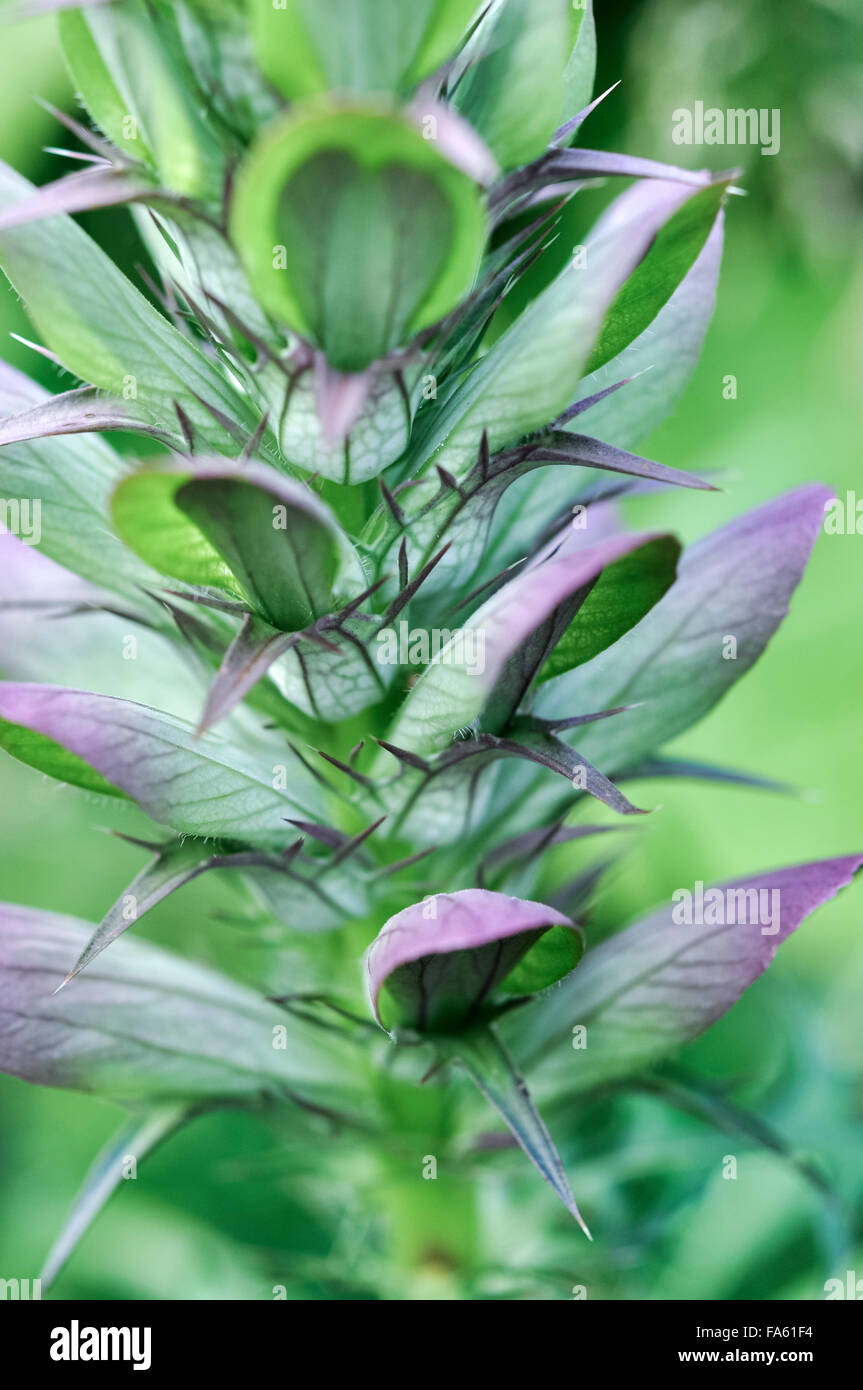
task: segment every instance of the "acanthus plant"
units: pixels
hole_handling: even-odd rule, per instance
[[[0,919],[0,1067],[32,1082],[98,1092],[127,1106],[131,1119],[90,1175],[45,1270],[52,1277],[119,1179],[119,1155],[145,1150],[210,1105],[285,1101],[301,1135],[333,1123],[349,1152],[398,1152],[417,1169],[429,1144],[444,1167],[485,1121],[457,1084],[463,1067],[574,1216],[570,1183],[529,1090],[559,1099],[654,1069],[728,1010],[801,920],[852,878],[860,856],[783,869],[736,886],[780,888],[782,912],[770,935],[758,924],[680,926],[666,908],[581,955],[590,898],[607,862],[594,863],[543,905],[547,850],[615,831],[588,818],[591,797],[625,818],[642,814],[621,787],[643,776],[747,777],[661,757],[661,747],[701,718],[757,659],[782,620],[820,528],[829,490],[814,484],[774,500],[681,552],[672,535],[627,532],[613,499],[677,485],[709,493],[710,482],[628,452],[672,406],[695,362],[713,307],[731,173],[696,172],[582,147],[580,126],[595,105],[593,13],[562,0],[329,0],[172,3],[117,0],[61,12],[58,25],[70,70],[92,125],[55,113],[77,138],[85,167],[37,191],[7,167],[0,173],[0,262],[51,357],[82,384],[53,396],[10,367],[3,368],[0,493],[40,503],[39,553],[6,536],[3,558],[43,614],[86,613],[92,693],[62,685],[67,657],[37,624],[21,649],[5,652],[0,687],[0,744],[39,772],[107,798],[128,798],[162,829],[136,841],[150,858],[98,927],[14,905]],[[226,875],[247,896],[243,982],[121,934],[200,873]],[[146,298],[69,216],[79,211],[127,203],[150,258]],[[566,212],[600,180],[629,181],[578,247]],[[143,463],[109,445],[103,431],[148,437]],[[391,633],[436,637],[420,670]],[[120,632],[138,632],[147,659],[123,662]],[[460,1125],[445,1117],[453,1087],[462,1101]],[[737,660],[722,659],[727,633],[737,636]]]

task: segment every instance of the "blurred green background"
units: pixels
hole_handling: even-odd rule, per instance
[[[716,1129],[651,1095],[610,1096],[550,1117],[581,1204],[599,1238],[590,1250],[578,1246],[519,1157],[495,1152],[467,1165],[465,1179],[479,1191],[481,1235],[466,1231],[462,1189],[429,1183],[427,1214],[406,1203],[405,1222],[424,1220],[472,1247],[463,1271],[429,1257],[418,1270],[410,1232],[399,1231],[399,1188],[349,1148],[317,1162],[315,1145],[292,1148],[273,1117],[220,1112],[198,1122],[166,1146],[114,1199],[55,1286],[57,1297],[271,1299],[274,1284],[309,1298],[436,1297],[567,1299],[583,1284],[590,1298],[822,1299],[825,1279],[863,1268],[863,1243],[851,1212],[863,1205],[863,901],[859,885],[825,908],[785,945],[773,969],[684,1060],[687,1071],[763,1118],[826,1177],[837,1197],[820,1195],[788,1158]],[[676,530],[687,541],[780,492],[814,478],[859,495],[863,300],[863,14],[855,0],[723,0],[619,0],[598,10],[599,90],[624,79],[582,132],[585,144],[718,169],[741,163],[747,196],[732,200],[717,313],[683,405],[641,450],[673,466],[726,474],[722,494],[667,493],[629,503],[634,519]],[[796,797],[685,782],[644,784],[640,805],[662,804],[603,889],[592,931],[604,934],[698,877],[706,881],[863,848],[861,705],[863,535],[822,536],[785,625],[753,672],[675,751],[790,782],[803,791]],[[3,757],[0,897],[96,920],[140,866],[140,852],[97,833],[98,826],[133,830],[137,811],[95,806]],[[34,1277],[91,1156],[116,1124],[116,1111],[89,1098],[37,1090],[0,1077],[0,1277]],[[38,183],[64,170],[41,146],[65,141],[34,95],[75,110],[48,19],[4,29],[0,155]],[[227,885],[203,880],[146,918],[142,933],[204,960],[243,956],[237,930],[212,915],[232,908]],[[697,100],[714,107],[780,108],[781,150],[678,147],[671,140],[672,112]],[[86,218],[88,228],[130,267],[138,256],[125,212]],[[31,352],[8,339],[3,355],[59,390],[58,374]],[[28,334],[26,318],[9,291],[0,298],[1,328]],[[739,1162],[736,1181],[721,1177],[728,1154]],[[737,378],[737,399],[722,396],[726,376]]]

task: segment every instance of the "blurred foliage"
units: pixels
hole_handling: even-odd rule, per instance
[[[680,1105],[682,1092],[610,1094],[548,1116],[597,1240],[589,1247],[507,1147],[484,1142],[463,1152],[455,1171],[423,1183],[420,1162],[395,1148],[380,1163],[353,1141],[290,1115],[218,1112],[194,1123],[146,1163],[131,1192],[123,1185],[56,1285],[57,1297],[106,1298],[386,1298],[571,1299],[585,1285],[589,1299],[809,1299],[823,1297],[824,1280],[863,1266],[861,1235],[848,1213],[863,1206],[863,1035],[859,1003],[863,981],[859,899],[850,894],[825,908],[784,947],[772,971],[681,1060],[689,1080],[713,1088],[720,1116],[730,1123],[729,1102],[755,1112],[788,1142],[786,1154],[766,1152],[746,1133],[727,1134]],[[628,503],[632,521],[676,530],[686,541],[797,483],[818,477],[844,495],[858,484],[863,266],[861,259],[863,14],[853,0],[635,0],[606,7],[599,0],[599,90],[624,78],[582,131],[584,143],[715,168],[741,163],[747,196],[732,200],[717,314],[692,385],[676,415],[642,446],[645,454],[686,470],[720,470],[723,493],[670,492]],[[823,535],[783,630],[745,683],[674,751],[792,782],[799,796],[678,782],[640,786],[640,805],[659,805],[605,884],[590,931],[596,940],[682,885],[859,849],[863,843],[859,711],[863,674],[859,595],[863,538]],[[140,865],[139,852],[117,842],[100,858],[96,828],[141,832],[142,818],[130,805],[103,806],[3,759],[1,897],[96,920]],[[0,1275],[33,1278],[92,1154],[115,1126],[114,1111],[91,1098],[33,1089],[0,1079]],[[38,183],[63,171],[63,161],[40,151],[59,131],[34,94],[75,110],[48,19],[4,29],[0,155]],[[149,916],[142,932],[175,949],[242,974],[248,941],[232,916],[239,906],[225,878],[196,883]],[[672,112],[700,100],[713,107],[780,108],[782,145],[775,157],[750,147],[678,147],[671,142]],[[88,226],[130,270],[138,256],[125,212],[90,216]],[[58,373],[27,349],[12,342],[5,356],[58,390]],[[2,330],[29,332],[21,309],[7,292],[0,303]],[[560,875],[579,866],[579,849],[567,846],[556,860]],[[417,1116],[416,1145],[444,1121]],[[803,1173],[807,1163],[833,1184],[834,1199]],[[737,399],[722,395],[729,374],[737,378]],[[737,1180],[722,1177],[729,1157],[737,1159]]]

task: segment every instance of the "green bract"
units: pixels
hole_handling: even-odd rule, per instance
[[[60,16],[60,34],[71,73],[96,121],[117,146],[131,156],[152,164],[167,189],[195,196],[218,196],[221,164],[218,143],[176,54],[164,45],[143,3],[93,7],[86,10],[70,10]]]
[[[505,169],[526,163],[544,151],[557,127],[579,108],[575,104],[564,110],[561,96],[564,74],[587,11],[585,7],[570,4],[570,0],[511,0],[489,6],[474,38],[469,63],[454,96],[458,108],[482,136]]]
[[[359,372],[444,316],[472,285],[484,241],[484,219],[479,192],[468,177],[450,165],[410,121],[382,108],[315,103],[279,122],[255,143],[240,169],[231,215],[231,234],[254,287],[269,310],[285,325],[323,350],[332,366],[344,372]]]
[[[363,571],[350,543],[328,508],[306,489],[262,465],[231,466],[216,460],[186,470],[178,467],[143,469],[124,480],[113,495],[113,518],[119,534],[144,559],[159,571],[194,585],[213,585],[248,601],[260,616],[289,632],[326,613],[340,594],[362,591]]]
[[[329,90],[379,93],[407,89],[450,56],[475,9],[475,0],[374,0],[329,0],[325,5],[313,0],[253,0],[250,5],[258,59],[265,74],[289,98],[302,97]]]

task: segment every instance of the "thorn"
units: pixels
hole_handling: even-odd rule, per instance
[[[58,356],[48,349],[22,336],[15,332],[10,332],[9,336],[16,341],[51,361],[61,369],[63,365]]]
[[[374,788],[373,780],[358,772],[348,764],[343,762],[319,748],[317,751],[319,755],[336,768],[350,777],[360,785],[366,788]]]
[[[418,1084],[423,1085],[428,1081],[440,1070],[445,1066],[447,1058],[439,1057],[432,1062],[432,1063],[421,1078]]]
[[[324,866],[323,872],[337,866],[356,851],[376,830],[387,819],[386,814],[360,832],[339,849],[330,862]]]
[[[191,603],[244,617],[249,615],[250,611],[246,605],[242,603],[220,598],[216,594],[180,590],[166,589],[164,592],[171,597],[177,598]]]
[[[107,163],[106,158],[92,154],[89,155],[79,151],[68,150],[57,146],[43,146],[44,153],[72,159],[87,163],[99,167],[105,167]]]
[[[490,451],[487,430],[484,429],[482,435],[478,452],[477,466],[479,470],[481,482],[487,481],[490,458]]]
[[[451,611],[456,612],[469,604],[481,594],[525,564],[525,559],[520,559],[507,566],[487,580],[483,582],[457,603],[453,605]]]
[[[654,364],[650,365],[626,378],[620,380],[589,396],[577,400],[560,415],[552,421],[550,428],[557,429],[626,385],[632,382],[652,369]]]
[[[179,403],[175,400],[173,404],[183,436],[186,442],[189,454],[194,453],[194,428],[188,416]]]
[[[370,586],[358,596],[350,601],[336,616],[337,622],[342,623],[356,611],[358,607],[375,593],[382,585],[386,583],[386,577],[383,577]]]
[[[34,99],[43,109],[78,138],[82,143],[102,158],[111,163],[115,162],[118,157],[119,152],[107,142],[103,140],[75,119],[46,100],[38,96]]]
[[[267,410],[264,414],[253,435],[244,449],[240,459],[240,463],[247,463],[252,456],[256,453],[267,429],[269,421],[269,413]]]
[[[436,469],[443,485],[446,489],[454,491],[460,498],[463,496],[462,491],[454,476],[447,470],[438,464]]]
[[[407,588],[409,580],[409,571],[406,538],[403,538],[399,547],[398,558],[399,584],[401,589]]]
[[[234,181],[234,165],[229,161],[226,165],[222,183],[221,202],[221,219],[224,227],[227,228],[229,217]]]
[[[306,640],[328,652],[337,654],[341,654],[341,648],[336,644],[327,639],[324,635],[313,626],[303,630],[297,635],[299,640]]]
[[[594,713],[570,717],[565,719],[549,721],[546,726],[549,732],[554,733],[567,729],[594,722],[641,707],[645,702],[639,701],[632,704],[613,708]]]
[[[231,326],[249,341],[259,354],[274,365],[291,381],[294,374],[290,366],[281,359],[259,335],[249,328],[228,304],[212,292],[205,289],[206,298],[222,312]]]
[[[430,766],[427,761],[408,751],[397,747],[381,739],[376,739],[375,742],[399,761],[409,766],[426,773],[430,771]]]
[[[299,853],[305,842],[302,836],[285,849],[280,855],[281,864],[283,868],[287,869]]]
[[[383,618],[383,625],[389,625],[412,598],[433,569],[439,562],[451,546],[452,542],[447,542],[437,554],[421,569],[419,573],[395,598]]]
[[[164,851],[167,845],[163,843],[153,842],[138,838],[117,830],[109,829],[107,832],[120,839],[137,847],[145,849],[159,855]]]
[[[239,428],[233,420],[221,410],[189,387],[189,392],[199,404],[203,406],[224,431],[231,438],[244,449],[251,438],[248,432]]]
[[[135,261],[134,268],[140,279],[156,300],[174,321],[175,325],[179,327],[178,320],[179,316],[175,299],[168,284],[163,281],[161,289],[156,283],[147,270],[141,263]]]
[[[376,878],[384,878],[389,877],[414,864],[438,850],[440,846],[435,845],[424,849],[380,869],[372,876]]]
[[[404,527],[405,523],[405,513],[396,500],[394,495],[390,490],[382,476],[378,479],[381,492],[385,502],[395,520],[399,526]]]
[[[297,746],[290,740],[288,740],[288,747],[314,779],[329,790],[334,791],[333,787],[322,774],[318,768],[314,765],[302,754]]]
[[[330,827],[312,822],[301,821],[290,818],[285,818],[287,823],[293,825],[318,842],[330,848],[340,848],[348,841],[348,837],[341,832]]]
[[[549,143],[552,148],[556,147],[562,143],[568,135],[576,131],[598,105],[620,85],[622,78],[618,80],[554,132]]]

